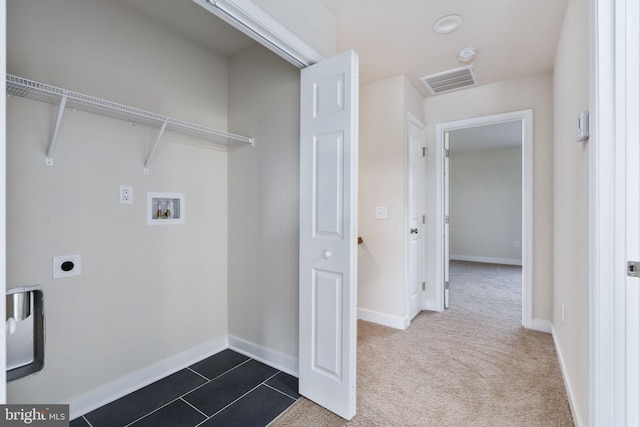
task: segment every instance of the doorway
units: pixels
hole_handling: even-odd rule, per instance
[[[485,288],[495,288],[495,295],[500,296],[511,294],[521,299],[522,274],[522,120],[501,122],[448,130],[445,139],[448,143],[448,156],[449,168],[445,167],[445,198],[448,202],[445,224],[449,229],[448,259],[450,264],[444,268],[448,273],[445,285],[445,308],[450,304],[457,305],[457,298],[464,289],[481,294]],[[494,310],[498,312],[507,311],[514,315],[514,304],[520,317],[521,302],[509,299],[509,304],[499,298],[493,298]]]
[[[435,219],[436,231],[435,239],[436,255],[436,287],[435,300],[428,302],[432,310],[443,311],[447,305],[449,276],[450,216],[449,209],[450,205],[449,192],[450,139],[454,132],[464,132],[468,129],[486,126],[513,123],[518,123],[520,127],[521,143],[521,228],[522,226],[520,245],[522,264],[522,326],[529,328],[534,328],[532,314],[532,250],[533,244],[532,221],[532,109],[441,123],[436,126],[436,155],[441,157],[442,161],[436,162],[436,207],[438,214]],[[517,239],[513,239],[512,243],[515,247]]]

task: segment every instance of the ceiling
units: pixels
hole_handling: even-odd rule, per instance
[[[472,47],[477,48],[477,57],[472,62],[479,85],[547,72],[553,69],[555,49],[564,15],[567,0],[320,0],[337,19],[337,52],[352,49],[359,53],[360,61],[360,82],[364,84],[399,75],[406,75],[425,97],[429,94],[418,78],[467,65],[458,61],[457,53],[461,48]],[[210,13],[203,13],[203,9],[191,0],[111,0],[122,4],[223,55],[230,55],[256,42]],[[465,20],[459,29],[449,34],[436,34],[432,28],[435,21],[448,14],[458,14]]]
[[[202,7],[190,0],[110,0],[116,3],[122,4],[150,20],[158,23],[196,42],[221,55],[228,56],[256,43],[254,40],[234,28],[211,13],[206,12]]]
[[[556,47],[564,15],[566,0],[351,0],[322,0],[326,7],[337,17],[337,50],[354,49],[360,56],[361,83],[369,83],[400,74],[406,75],[416,87],[422,88],[418,78],[467,65],[457,61],[457,51],[467,47],[477,48],[477,58],[469,63],[474,65],[479,85],[552,71]],[[433,31],[433,23],[448,14],[458,14],[465,20],[458,30],[447,34],[438,34]]]
[[[450,152],[470,151],[505,148],[512,147],[518,147],[522,145],[522,123],[519,119],[514,121],[450,130],[449,134]]]

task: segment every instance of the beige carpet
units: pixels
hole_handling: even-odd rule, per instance
[[[558,426],[574,426],[551,335],[521,329],[521,271],[519,267],[453,262],[451,269],[451,308],[443,313],[420,313],[407,330],[402,331],[362,321],[358,322],[357,391],[357,414],[349,423],[303,397],[269,425],[270,427],[289,426]]]

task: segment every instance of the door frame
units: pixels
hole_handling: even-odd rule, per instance
[[[590,109],[592,117],[589,144],[589,320],[589,423],[594,426],[617,425],[624,426],[637,425],[640,413],[637,403],[640,387],[637,368],[631,368],[629,361],[637,351],[638,324],[631,324],[628,311],[639,311],[638,302],[627,298],[626,291],[630,279],[626,275],[627,256],[638,255],[638,239],[627,239],[627,220],[638,220],[627,217],[627,204],[638,203],[637,181],[627,188],[627,180],[633,176],[627,169],[629,158],[638,154],[637,148],[638,140],[629,140],[638,130],[637,110],[639,85],[637,52],[640,47],[640,25],[628,8],[637,13],[637,0],[617,0],[609,1],[589,0],[590,55]],[[637,145],[628,153],[628,143]],[[625,200],[632,195],[637,200]],[[634,286],[640,286],[636,277]]]
[[[435,154],[440,159],[444,159],[444,133],[452,130],[513,121],[522,121],[522,127],[522,259],[523,263],[522,278],[522,324],[525,328],[550,332],[550,323],[533,318],[533,276],[532,272],[533,260],[533,109],[521,110],[440,123],[436,124],[436,135]],[[437,300],[435,310],[440,311],[444,310],[444,242],[444,190],[443,161],[436,161],[436,177],[435,260],[435,272]]]
[[[410,127],[413,123],[422,130],[423,145],[426,151],[426,127],[423,122],[411,113],[407,113],[406,126],[405,131],[406,135],[405,140],[406,155],[405,164],[405,170],[407,171],[406,180],[407,195],[406,200],[406,223],[405,230],[409,230],[411,223],[411,200],[410,187],[411,175],[410,164],[411,160],[410,139]],[[404,327],[406,329],[409,325],[411,321],[409,314],[411,293],[411,281],[412,275],[410,258],[411,250],[411,239],[409,234],[405,234],[405,241],[406,254],[405,258],[405,273],[406,307]],[[421,269],[422,273],[422,277],[426,282],[427,260],[426,253],[427,245],[426,238],[427,240],[426,225],[423,224],[424,237],[423,250],[423,255]],[[427,176],[426,154],[424,158],[423,182],[426,190]],[[420,296],[420,306],[421,310],[425,310],[424,286]],[[425,190],[424,199],[426,205],[427,195]]]

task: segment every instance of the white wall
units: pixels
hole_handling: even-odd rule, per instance
[[[158,150],[149,175],[143,175],[143,163],[156,132],[142,126],[132,127],[126,123],[84,113],[65,112],[54,155],[54,166],[44,166],[44,155],[55,115],[54,107],[14,98],[8,99],[7,154],[8,287],[37,284],[43,285],[46,320],[45,369],[40,373],[8,384],[8,402],[63,403],[131,373],[227,334],[227,153],[166,140]],[[226,126],[227,61],[111,2],[78,0],[47,2],[35,0],[9,0],[8,5],[8,72],[21,76],[225,130]],[[177,226],[146,226],[146,191],[184,192],[187,206],[186,224]],[[51,280],[53,255],[82,254],[82,275],[74,278]],[[118,198],[120,184],[133,185],[134,204],[120,206]]]
[[[311,47],[326,57],[332,57],[336,52],[336,19],[327,9],[320,0],[252,0],[252,2],[262,9],[290,31],[304,41]]]
[[[359,234],[365,242],[359,246],[358,289],[358,307],[361,317],[364,311],[370,320],[377,319],[391,325],[402,325],[406,316],[407,295],[405,285],[405,259],[408,231],[406,208],[407,192],[406,125],[408,112],[417,117],[422,117],[422,98],[404,76],[398,76],[378,82],[361,86],[360,91],[359,193]],[[375,218],[375,207],[387,206],[389,218],[383,221]]]
[[[300,71],[265,48],[257,46],[246,49],[230,58],[229,75],[229,126],[231,131],[256,136],[255,149],[243,149],[229,152],[229,334],[235,337],[294,359],[298,359],[299,160],[299,121]]]
[[[550,321],[552,316],[552,210],[553,206],[552,185],[552,167],[553,163],[552,142],[553,133],[552,122],[552,76],[550,73],[490,84],[426,98],[424,102],[427,128],[427,142],[430,152],[434,151],[436,134],[435,130],[438,123],[533,108],[533,234],[534,238],[533,257],[533,318]],[[435,162],[440,160],[433,156],[428,156],[428,200],[435,200]],[[435,255],[432,250],[428,250],[428,260],[427,292],[435,293]],[[427,216],[428,240],[433,242],[435,238],[435,206],[431,204]]]
[[[6,271],[6,131],[0,134],[0,242],[4,242],[0,247],[0,271]],[[0,75],[4,80],[6,69],[6,0],[0,0],[0,16],[5,17],[4,19],[0,19]],[[0,90],[0,125],[0,129],[6,129],[6,87],[2,86]],[[6,351],[0,357],[0,384],[6,384]],[[6,274],[0,276],[0,294],[6,293]],[[6,348],[6,336],[3,328],[0,328],[0,349]],[[0,388],[0,404],[6,403],[6,386],[2,385]],[[0,319],[6,318],[6,306],[0,303]]]
[[[554,74],[554,151],[553,186],[554,198],[553,281],[554,285],[553,328],[562,362],[576,421],[581,425],[589,425],[588,415],[589,363],[589,310],[588,287],[588,246],[589,174],[588,143],[578,143],[575,139],[576,122],[579,114],[589,108],[588,2],[581,0],[569,0],[556,55]],[[561,304],[565,304],[566,323],[562,323]]]
[[[450,250],[451,258],[471,261],[505,263],[517,265],[522,263],[521,245],[515,246],[514,241],[522,242],[522,147],[507,147],[509,148],[451,151],[450,162],[450,221],[451,233]],[[456,147],[455,138],[449,140],[452,147]]]

